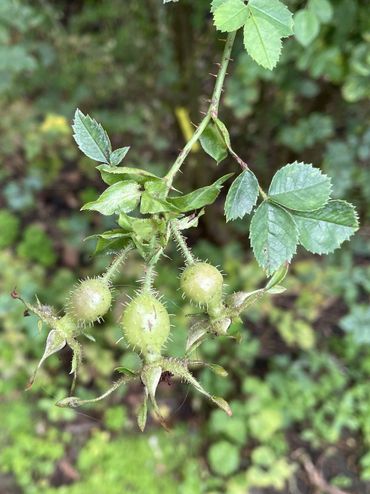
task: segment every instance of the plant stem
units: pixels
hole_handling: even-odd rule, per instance
[[[128,254],[133,247],[132,245],[129,245],[118,254],[106,271],[102,276],[102,279],[107,282],[110,282],[111,280],[115,275],[120,264],[124,262]]]
[[[187,245],[184,237],[178,228],[175,220],[170,223],[170,225],[172,234],[175,240],[185,259],[187,265],[188,264],[189,265],[194,264],[195,261],[193,256],[188,246]]]
[[[180,169],[183,163],[194,145],[198,140],[212,118],[217,118],[221,95],[224,82],[236,34],[236,30],[228,34],[222,58],[217,76],[216,81],[209,108],[205,116],[190,139],[180,153],[174,163],[165,177],[165,180],[169,191],[172,185],[175,175]]]

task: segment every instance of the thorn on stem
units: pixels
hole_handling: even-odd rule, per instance
[[[16,289],[16,286],[13,291],[10,293],[12,294],[10,294],[13,299],[20,299],[20,296]]]

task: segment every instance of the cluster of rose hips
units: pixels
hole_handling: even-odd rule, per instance
[[[202,309],[202,314],[194,314],[195,321],[190,329],[185,357],[181,359],[163,356],[163,350],[171,331],[170,315],[153,286],[154,268],[148,265],[141,288],[124,308],[120,321],[125,342],[132,349],[139,354],[142,361],[142,368],[136,373],[124,368],[119,368],[123,375],[106,393],[92,400],[81,400],[73,395],[60,401],[56,405],[63,407],[75,407],[104,398],[121,385],[138,378],[144,386],[144,400],[138,415],[138,422],[141,429],[145,427],[147,411],[147,399],[151,401],[155,412],[161,423],[165,425],[155,397],[157,387],[164,375],[178,378],[192,385],[230,415],[232,411],[224,399],[210,395],[194,377],[190,369],[202,366],[208,367],[218,375],[227,376],[226,371],[220,366],[190,359],[190,355],[209,334],[218,335],[226,335],[233,318],[239,316],[251,294],[240,293],[224,298],[223,287],[223,276],[219,270],[211,264],[194,259],[181,233],[177,230],[175,223],[171,225],[174,238],[185,251],[186,264],[180,276],[180,286],[184,297]],[[68,345],[73,352],[71,373],[73,377],[71,393],[74,389],[78,371],[82,361],[81,345],[77,339],[82,335],[90,337],[86,332],[88,327],[101,322],[111,309],[113,288],[112,281],[118,269],[126,258],[130,247],[120,253],[102,276],[80,281],[70,294],[65,305],[64,315],[58,317],[56,312],[52,307],[42,305],[38,300],[35,306],[23,300],[17,293],[13,293],[14,297],[22,300],[28,312],[34,312],[50,329],[44,354],[29,384],[31,386],[36,376],[37,371],[46,358]],[[265,292],[258,289],[255,293]]]

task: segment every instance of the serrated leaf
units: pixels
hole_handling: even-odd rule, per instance
[[[300,44],[306,47],[316,38],[319,33],[320,25],[317,17],[311,10],[307,9],[302,9],[297,12],[294,17],[294,31],[296,39],[298,40]]]
[[[297,228],[289,212],[278,206],[265,200],[257,209],[252,219],[250,227],[250,238],[253,251],[259,265],[265,269],[268,275],[273,274],[284,263],[290,261],[296,251],[296,247],[298,242],[298,235]]]
[[[259,16],[266,19],[282,38],[293,34],[293,15],[286,6],[278,0],[249,0],[248,7],[255,16]]]
[[[217,8],[228,0],[212,0],[211,5],[211,13],[214,13]]]
[[[276,65],[280,57],[282,46],[281,36],[278,32],[265,17],[256,14],[252,12],[244,26],[244,44],[245,48],[249,54],[258,64],[267,69],[272,70]]]
[[[145,397],[143,402],[140,406],[138,411],[137,420],[138,425],[139,429],[143,432],[145,429],[146,424],[147,420],[147,411],[148,413],[147,404],[147,398]]]
[[[96,167],[100,172],[103,180],[106,184],[111,185],[120,181],[127,180],[133,180],[140,184],[144,184],[147,180],[162,180],[161,178],[145,170],[137,168],[129,167],[115,167],[107,165],[100,165]]]
[[[141,194],[140,187],[135,181],[122,181],[114,184],[104,191],[96,201],[89,202],[82,207],[81,210],[92,210],[97,211],[104,215],[119,214],[123,212],[127,213],[133,210],[138,206]]]
[[[248,17],[248,9],[246,5],[243,0],[227,0],[221,3],[214,11],[214,23],[217,29],[223,32],[230,32],[235,31],[244,25]]]
[[[211,185],[203,187],[183,196],[168,198],[168,202],[169,202],[175,206],[182,212],[186,212],[191,211],[196,209],[200,209],[207,205],[212,204],[217,198],[221,190],[223,183],[234,174],[227,174],[219,179]]]
[[[307,251],[317,254],[327,254],[332,252],[339,247],[342,243],[350,238],[355,233],[359,226],[356,212],[354,207],[350,204],[344,201],[338,200],[332,200],[322,208],[315,211],[294,213],[294,219],[299,231],[299,241]]]
[[[332,19],[333,15],[333,8],[329,0],[309,0],[308,8],[311,10],[322,23],[327,23]]]
[[[130,148],[131,147],[122,147],[124,148],[120,148],[112,152],[110,156],[110,165],[112,166],[116,166],[120,164],[127,154]]]
[[[108,164],[112,150],[109,138],[103,127],[88,115],[84,115],[78,108],[75,113],[72,127],[74,132],[73,136],[80,149],[85,155],[94,160],[99,162]]]
[[[200,142],[202,147],[205,152],[215,160],[218,164],[228,156],[228,149],[222,134],[218,127],[214,122],[210,122],[206,128],[203,132],[200,137]]]
[[[276,172],[272,180],[268,193],[269,197],[275,202],[287,208],[299,211],[310,211],[321,208],[328,202],[331,191],[331,182],[330,178],[322,173],[319,169],[303,163],[294,162],[285,166]]]
[[[228,192],[225,203],[225,213],[227,221],[234,220],[238,218],[242,218],[251,212],[257,201],[258,195],[258,181],[254,174],[249,170],[245,170],[238,176],[232,184]]]

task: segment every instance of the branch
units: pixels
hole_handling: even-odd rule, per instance
[[[327,494],[352,494],[347,491],[344,491],[335,486],[331,485],[322,475],[320,471],[315,466],[309,456],[305,454],[302,450],[299,450],[293,453],[293,455],[297,460],[301,462],[306,472],[311,484],[316,487],[321,491]]]
[[[235,31],[228,34],[219,70],[217,76],[216,81],[209,108],[205,116],[199,125],[191,138],[187,143],[178,156],[176,160],[165,177],[166,184],[169,192],[175,176],[180,169],[183,163],[194,145],[198,140],[212,118],[217,118],[221,95],[224,82],[226,75],[231,53],[236,35],[236,31]]]

